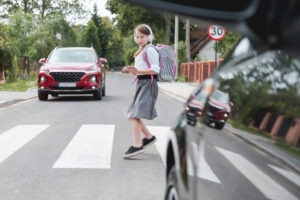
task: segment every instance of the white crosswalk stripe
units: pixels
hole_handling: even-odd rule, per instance
[[[7,159],[10,156],[30,141],[38,135],[50,125],[19,125],[1,134],[0,135],[0,163]]]
[[[155,145],[163,161],[164,165],[166,165],[166,154],[167,142],[168,134],[170,130],[170,127],[166,126],[147,126],[147,127],[151,133],[153,133],[157,138],[157,143],[156,141]]]
[[[289,171],[275,166],[273,165],[267,165],[270,167],[274,170],[279,173],[285,177],[289,180],[296,184],[296,185],[300,186],[300,176],[295,173]]]
[[[222,182],[219,179],[208,164],[206,160],[204,155],[205,155],[204,151],[205,149],[204,144],[205,146],[205,142],[202,140],[200,145],[199,146],[199,153],[196,155],[200,155],[200,158],[197,159],[199,160],[198,162],[199,170],[197,172],[197,176],[203,179],[205,179],[213,182],[221,184],[220,183]]]
[[[80,129],[66,148],[60,156],[52,168],[91,168],[106,169],[110,168],[111,162],[111,155],[113,143],[115,125],[82,125]]]
[[[220,148],[216,147],[219,152],[241,173],[259,190],[268,198],[274,200],[297,200],[297,198],[276,182],[269,177],[253,164],[246,159],[240,155],[230,151]]]
[[[115,129],[115,125],[107,124],[83,124],[80,128],[58,158],[52,167],[55,168],[74,168],[97,169],[110,169]],[[263,172],[256,166],[241,155],[218,147],[215,147],[219,153],[220,153],[244,176],[259,190],[264,194],[267,198],[277,200],[283,199],[296,200],[297,198]],[[19,125],[9,130],[0,134],[0,163],[12,155],[50,126],[48,125]],[[211,167],[205,158],[204,148],[204,143],[200,145],[193,144],[192,148],[194,152],[193,155],[200,156],[192,160],[196,160],[199,170],[194,174],[193,169],[189,169],[189,175],[195,175],[202,179],[221,184],[222,182],[216,175]],[[166,151],[168,135],[170,131],[170,127],[166,126],[146,126],[158,139],[155,146],[164,164],[166,165]],[[300,186],[300,177],[294,173],[272,165],[268,166],[298,186]],[[191,158],[190,163],[191,166]]]

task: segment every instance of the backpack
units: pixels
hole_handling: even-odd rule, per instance
[[[152,45],[157,51],[159,55],[159,62],[160,72],[159,72],[157,77],[159,82],[170,82],[175,80],[176,76],[176,72],[177,68],[176,63],[176,54],[174,50],[171,46],[167,45],[159,44],[155,46]],[[146,53],[148,47],[150,47],[152,46],[150,45],[144,50],[142,55],[148,66],[150,69],[150,64]]]

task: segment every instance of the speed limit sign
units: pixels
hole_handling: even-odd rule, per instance
[[[213,40],[220,40],[224,38],[226,34],[226,30],[221,26],[217,25],[211,25],[210,27],[209,25],[207,32],[208,30],[208,36]]]

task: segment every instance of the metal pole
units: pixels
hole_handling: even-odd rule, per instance
[[[217,54],[218,44],[218,40],[216,40],[216,44],[215,57],[215,66],[218,67],[218,58]]]
[[[178,75],[178,24],[179,24],[178,20],[178,16],[176,14],[175,17],[175,27],[174,46],[177,57],[176,55],[176,72],[175,81],[177,81]]]

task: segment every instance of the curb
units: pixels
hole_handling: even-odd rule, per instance
[[[179,101],[184,103],[185,101],[186,103],[187,98],[183,96],[169,91],[161,87],[159,87],[159,90],[168,95],[174,98]]]
[[[16,99],[12,100],[6,101],[2,103],[0,103],[0,108],[6,107],[20,102],[25,100],[27,99]]]
[[[15,104],[18,103],[32,99],[36,98],[36,96],[32,96],[34,97],[30,97],[21,99],[16,99],[5,101],[1,103],[0,104],[0,108],[2,108],[10,106]]]
[[[296,166],[292,163],[282,157],[279,156],[268,149],[246,138],[242,136],[241,135],[234,132],[233,131],[226,128],[224,128],[226,131],[241,139],[242,140],[247,143],[254,147],[263,152],[274,159],[282,163],[287,166],[291,169],[296,173],[299,175],[300,175],[300,171],[299,167]]]

